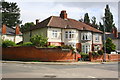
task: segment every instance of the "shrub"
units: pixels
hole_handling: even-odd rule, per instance
[[[100,55],[103,55],[103,50],[98,50],[98,54]]]
[[[89,59],[89,54],[81,52],[80,53],[82,60],[86,60],[85,61]]]
[[[62,45],[61,48],[66,49],[70,49],[74,51],[74,48],[71,46],[66,45]]]
[[[50,45],[46,47],[50,48],[55,48],[57,46],[53,45]]]
[[[116,50],[116,46],[117,45],[113,44],[112,39],[108,37],[104,46],[103,48],[103,50],[105,46],[106,50],[106,52],[110,54],[112,52],[110,51],[115,51]]]
[[[74,49],[75,50],[72,46],[64,45],[62,45],[61,48],[64,49],[68,49],[72,50],[72,53],[75,53]]]
[[[41,35],[36,35],[32,36],[32,38],[30,40],[35,46],[40,47],[45,47],[43,46],[47,45],[47,38]]]
[[[100,55],[96,52],[92,52],[92,56],[95,57],[93,56],[98,56]]]
[[[21,44],[21,46],[34,46],[33,43],[29,42],[24,42],[26,43]]]
[[[12,46],[16,46],[15,42],[8,40],[6,40],[2,42],[2,47],[6,48],[7,47]]]

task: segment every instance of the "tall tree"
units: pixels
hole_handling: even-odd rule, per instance
[[[27,31],[25,30],[31,29],[29,28],[35,25],[33,22],[28,22],[23,25],[21,25],[21,30],[20,28],[21,32]]]
[[[6,24],[8,27],[13,27],[17,25],[17,24],[21,24],[21,21],[19,20],[20,18],[20,9],[17,4],[18,3],[10,2],[11,3],[7,2],[2,2],[2,24]]]
[[[110,11],[109,5],[106,5],[105,12],[104,23],[106,31],[105,29],[106,32],[111,32],[114,27],[115,29],[115,24],[113,23],[114,21],[113,20],[113,16],[111,12]]]
[[[99,30],[104,31],[104,27],[100,21],[99,24]]]
[[[95,27],[94,28],[98,29],[98,24],[96,22],[96,17],[94,15],[91,20],[92,24],[91,22],[91,26]]]
[[[90,24],[90,21],[88,13],[85,13],[84,17],[84,21],[86,24]]]

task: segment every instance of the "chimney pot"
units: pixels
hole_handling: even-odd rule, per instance
[[[39,22],[39,19],[36,19],[36,26]]]
[[[15,33],[16,35],[20,34],[20,29],[19,25],[16,25]]]
[[[6,34],[6,25],[4,23],[2,26],[2,34]]]
[[[62,10],[60,14],[60,17],[64,19],[67,19],[67,15],[66,10]]]

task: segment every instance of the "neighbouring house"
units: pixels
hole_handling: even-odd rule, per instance
[[[81,52],[88,53],[91,51],[96,51],[102,48],[102,31],[96,29],[82,22],[80,22],[78,21],[67,17],[67,14],[65,10],[63,10],[62,12],[61,10],[60,16],[51,16],[44,20],[40,22],[37,19],[36,21],[36,25],[31,27],[30,29],[25,31],[23,34],[23,42],[29,42],[31,37],[36,34],[39,34],[44,36],[48,38],[48,41],[49,45],[53,45],[60,46],[64,44],[65,45],[70,45],[76,49],[76,50]]]
[[[118,32],[116,28],[114,29],[113,29],[112,33],[107,33],[106,31],[105,35],[107,40],[108,37],[112,39],[113,42],[116,46],[116,51],[119,51],[120,53],[120,43],[119,45],[120,39],[120,32]]]
[[[22,41],[23,41],[22,32],[21,34],[20,29],[18,25],[16,25],[15,29],[13,28],[7,27],[4,23],[1,30],[1,34],[2,40],[10,40],[16,43],[18,43]]]

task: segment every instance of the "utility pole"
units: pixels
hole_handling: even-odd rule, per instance
[[[103,34],[103,43],[104,51],[103,58],[103,62],[106,62],[106,48],[105,43],[106,43],[105,30],[105,17],[103,17],[103,29],[104,27]]]

